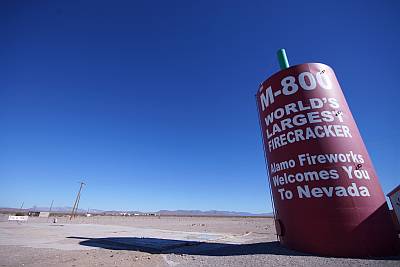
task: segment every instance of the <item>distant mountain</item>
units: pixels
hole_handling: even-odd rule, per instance
[[[40,212],[44,211],[47,212],[49,211],[49,207],[38,207],[24,208],[22,209],[18,208],[14,208],[0,207],[0,211],[7,212],[26,212],[31,211]],[[51,212],[58,213],[68,213],[72,211],[72,207],[64,206],[66,207],[52,207]],[[83,209],[78,209],[78,213],[84,213],[88,211]]]
[[[89,209],[89,212],[93,214],[116,215],[123,213],[136,214],[154,214],[168,216],[256,216],[271,217],[274,215],[271,213],[253,213],[245,212],[225,211],[211,210],[207,211],[195,210],[160,210],[156,212],[127,211],[108,210],[110,211],[95,209]],[[15,212],[22,211],[20,212],[37,211],[49,211],[49,207],[37,207],[25,208],[21,210],[18,208],[14,208],[0,207],[0,212]],[[63,207],[52,207],[52,212],[57,213],[68,213],[72,211],[72,207],[65,206]],[[78,209],[78,213],[86,213],[88,210],[82,209]]]
[[[243,212],[225,211],[209,210],[211,211],[191,210],[177,210],[173,211],[167,210],[161,210],[157,212],[157,214],[164,215],[185,216],[273,216],[273,214],[271,213],[255,213]]]

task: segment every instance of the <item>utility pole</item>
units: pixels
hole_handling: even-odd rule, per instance
[[[81,192],[83,185],[87,185],[83,182],[80,182],[80,187],[76,198],[75,201],[71,214],[70,219],[71,221],[72,217],[75,217],[76,215],[76,213],[78,209],[80,198]]]
[[[49,210],[49,214],[50,214],[52,209],[54,200],[52,200]]]
[[[47,222],[48,222],[51,215],[51,212],[53,205],[54,200],[52,200],[49,210],[49,216],[47,218]]]

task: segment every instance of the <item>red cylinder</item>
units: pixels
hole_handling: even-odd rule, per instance
[[[256,95],[272,193],[275,206],[276,224],[281,244],[293,249],[305,252],[329,256],[359,257],[393,255],[398,251],[398,239],[391,221],[386,200],[369,156],[334,73],[329,66],[318,63],[308,63],[290,67],[275,74],[262,83]]]

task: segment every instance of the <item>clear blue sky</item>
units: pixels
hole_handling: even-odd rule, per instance
[[[81,199],[81,208],[145,210],[176,209],[227,210],[257,212],[272,211],[254,96],[260,82],[279,69],[275,55],[277,48],[286,47],[290,63],[323,62],[334,68],[374,163],[386,194],[400,182],[399,100],[400,96],[399,62],[400,58],[400,1],[14,1],[0,2],[0,206],[17,207],[25,200],[25,206],[48,206],[53,198],[56,206],[72,206],[81,178],[88,182]]]

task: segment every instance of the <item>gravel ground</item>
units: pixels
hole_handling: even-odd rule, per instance
[[[0,215],[0,266],[400,266],[400,256],[378,259],[353,259],[320,257],[304,254],[289,250],[281,246],[276,241],[272,218],[225,218],[203,217],[111,217],[96,216],[92,218],[80,218],[70,221],[65,218],[60,218],[56,227],[42,218],[30,218],[26,224],[18,224],[14,222],[7,222]],[[78,235],[92,235],[89,237],[71,237],[71,231],[77,231]],[[210,240],[202,241],[203,236],[210,237]]]

